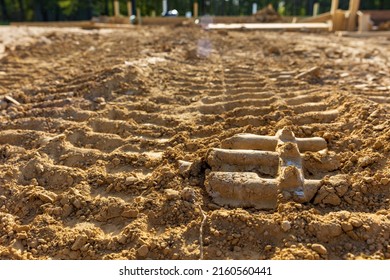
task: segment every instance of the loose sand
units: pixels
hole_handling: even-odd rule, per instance
[[[202,252],[205,259],[390,259],[390,123],[390,38],[340,38],[330,34],[206,31],[193,27],[136,27],[131,30],[84,31],[80,30],[0,27],[0,95],[13,97],[20,105],[3,98],[0,105],[0,259],[199,259]],[[274,210],[239,208],[216,204],[205,190],[205,176],[211,171],[206,157],[211,148],[220,147],[223,140],[241,132],[272,136],[283,127],[289,127],[297,137],[322,137],[327,141],[328,153],[322,156],[308,152],[303,155],[305,178],[322,180],[321,187],[310,202],[301,204],[291,201],[280,202]],[[297,79],[297,75],[315,66],[319,69]],[[193,162],[188,169],[179,160]]]

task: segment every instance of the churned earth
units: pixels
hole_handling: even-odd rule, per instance
[[[137,27],[124,30],[90,30],[0,27],[0,259],[390,259],[390,37],[346,38],[326,33],[239,31],[212,31],[193,26]],[[275,209],[238,208],[216,203],[206,190],[206,179],[211,169],[208,158],[210,148],[218,148],[225,139],[242,132],[271,136],[286,126],[298,137],[323,137],[327,143],[327,154],[303,153],[305,178],[323,180],[313,199],[305,204],[281,199]]]

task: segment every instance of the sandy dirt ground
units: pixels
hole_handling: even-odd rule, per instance
[[[208,31],[195,27],[136,27],[131,30],[84,31],[80,30],[0,27],[0,259],[390,259],[390,71],[390,37],[341,38],[331,34],[279,32]],[[219,148],[224,140],[239,133],[249,133],[272,136],[286,126],[298,137],[321,137],[326,140],[327,153],[304,152],[304,178],[321,180],[321,186],[308,203],[280,200],[275,209],[267,210],[250,207],[235,207],[215,201],[206,190],[208,175],[212,168],[208,157],[211,148]],[[318,67],[315,71],[303,73],[313,67]]]

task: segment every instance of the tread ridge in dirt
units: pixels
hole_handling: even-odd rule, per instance
[[[225,140],[222,144],[222,149],[213,148],[207,158],[208,164],[212,167],[212,171],[207,175],[205,184],[207,191],[213,198],[216,203],[237,207],[255,207],[261,209],[274,209],[277,205],[279,191],[285,200],[292,200],[302,203],[310,201],[318,190],[321,180],[304,179],[304,161],[301,156],[301,152],[313,152],[326,153],[327,145],[326,141],[321,137],[305,138],[296,138],[293,132],[286,127],[277,132],[275,136],[260,136],[252,134],[239,134]],[[277,178],[263,178],[261,174]]]

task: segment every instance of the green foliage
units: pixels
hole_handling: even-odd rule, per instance
[[[58,3],[59,6],[62,10],[64,14],[69,16],[70,15],[76,10],[78,2],[77,0],[59,0]]]

